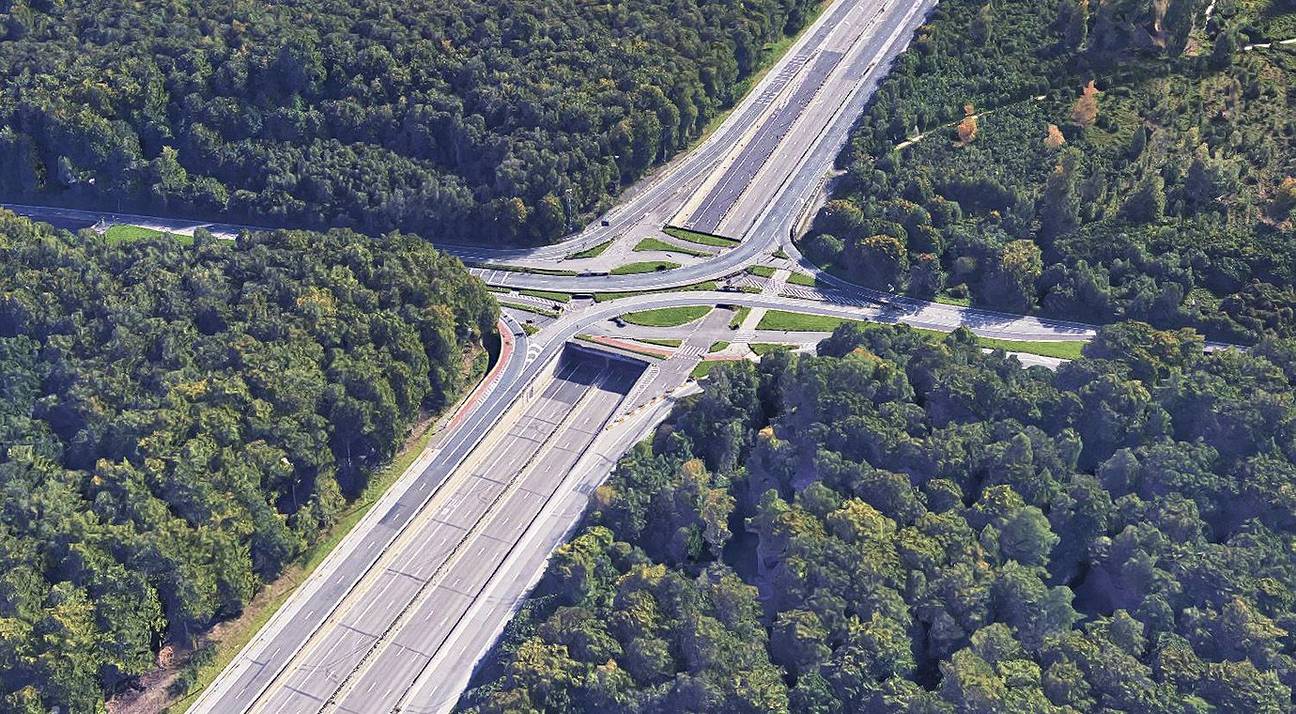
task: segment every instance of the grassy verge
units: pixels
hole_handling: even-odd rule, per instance
[[[789,283],[802,286],[812,287],[817,284],[817,280],[812,276],[801,273],[791,273],[787,281]]]
[[[1002,349],[1007,352],[1015,352],[1071,360],[1080,360],[1085,342],[1075,341],[1026,341],[1006,340],[982,337],[978,337],[978,343],[983,347],[993,349]]]
[[[712,344],[709,349],[708,353],[715,353],[720,352],[728,348],[731,343],[727,341],[717,341]]]
[[[738,245],[739,241],[722,236],[695,231],[673,226],[668,226],[662,229],[666,234],[683,241],[715,247],[728,248]]]
[[[634,325],[656,327],[671,327],[683,325],[699,319],[708,314],[714,308],[704,305],[702,306],[693,306],[673,307],[627,313],[621,316],[621,320]]]
[[[539,332],[540,328],[529,322],[521,323],[524,331],[528,336],[533,335]]]
[[[845,318],[780,311],[768,311],[761,321],[757,329],[763,329],[802,332],[831,332],[843,323],[857,323],[865,325],[866,329],[877,329],[883,325]],[[1071,360],[1080,359],[1085,341],[1026,341],[998,339],[978,336],[977,343],[984,348]],[[948,332],[919,328],[912,328],[934,340],[944,339]]]
[[[769,310],[762,317],[757,326],[757,330],[771,330],[801,332],[831,332],[841,325],[847,323],[869,324],[864,321],[830,316],[808,314],[777,310]]]
[[[565,256],[564,260],[572,260],[585,259],[597,257],[607,250],[614,241],[609,240],[587,249]]]
[[[676,348],[680,347],[683,343],[683,339],[665,338],[649,338],[635,337],[635,341],[641,342],[658,346]]]
[[[700,361],[693,369],[690,374],[690,378],[697,380],[706,378],[713,369],[722,364],[728,363],[728,361],[722,360],[713,360],[709,361]]]
[[[643,291],[604,292],[595,294],[594,298],[596,302],[605,302],[626,297],[663,292],[659,290],[646,290]],[[713,281],[706,281],[670,290],[670,292],[691,291],[713,291],[718,289],[718,285]]]
[[[544,299],[552,300],[556,302],[567,303],[571,301],[572,295],[568,293],[550,291],[526,289],[520,289],[517,293],[529,296]]]
[[[772,343],[753,343],[748,346],[755,354],[762,357],[770,353],[795,350],[795,346]]]
[[[626,264],[615,268],[609,271],[609,274],[614,275],[636,274],[662,271],[679,268],[680,264],[675,263],[668,261],[647,261]]]
[[[276,593],[259,604],[255,600],[246,607],[244,615],[233,621],[214,645],[214,654],[197,670],[193,686],[188,693],[169,704],[164,711],[184,714],[196,701],[198,696],[233,659],[324,560],[421,454],[435,433],[433,420],[429,420],[421,433],[410,439],[389,464],[374,473],[362,493],[346,507],[341,516],[319,541],[313,544],[275,580],[263,587]],[[464,383],[469,386],[455,401],[455,406],[475,388],[487,371],[489,358],[484,349],[475,359]]]
[[[730,321],[729,325],[730,329],[738,329],[745,320],[751,311],[750,307],[743,306],[736,309]]]
[[[969,297],[955,297],[942,292],[933,298],[934,302],[942,304],[965,307],[971,306],[972,302]]]
[[[711,255],[707,252],[683,247],[668,243],[653,237],[648,237],[641,240],[632,250],[635,252],[645,252],[654,251],[679,253],[696,257],[703,257]]]
[[[192,245],[194,241],[192,236],[166,232],[144,227],[132,225],[119,224],[110,226],[104,234],[105,240],[110,244],[124,243],[159,238],[167,238],[175,240],[185,245]]]
[[[746,272],[760,277],[767,278],[772,277],[776,269],[770,266],[758,265],[755,265],[746,267]]]
[[[528,312],[550,318],[556,318],[560,316],[559,311],[549,310],[541,307],[523,303],[500,300],[499,303],[502,306]]]

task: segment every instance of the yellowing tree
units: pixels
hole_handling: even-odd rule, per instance
[[[1096,87],[1095,82],[1091,80],[1085,87],[1072,109],[1072,120],[1083,127],[1089,127],[1094,124],[1099,113],[1098,96],[1099,92]]]
[[[1058,126],[1050,123],[1047,129],[1047,135],[1044,141],[1046,147],[1053,149],[1057,149],[1066,144],[1066,140]]]
[[[968,144],[976,138],[978,127],[978,121],[971,104],[966,104],[964,107],[965,116],[958,126],[957,131],[959,142],[964,145]]]

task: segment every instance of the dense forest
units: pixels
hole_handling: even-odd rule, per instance
[[[1137,319],[1165,328],[1195,326],[1212,338],[1251,343],[1265,335],[1296,336],[1296,244],[1292,211],[1296,204],[1296,46],[1244,49],[1278,31],[1296,38],[1296,4],[1286,0],[1104,0],[943,0],[875,96],[841,161],[846,172],[803,247],[808,256],[871,286],[989,306],[1094,322]]]
[[[97,711],[104,695],[153,667],[157,651],[164,643],[185,643],[216,620],[238,613],[257,588],[308,547],[403,442],[412,423],[460,392],[469,356],[493,330],[497,308],[492,296],[460,264],[412,235],[370,239],[349,231],[251,233],[232,243],[200,234],[191,246],[168,238],[115,244],[87,233],[79,237],[0,212],[0,673],[0,712]]]
[[[818,346],[818,355],[771,354],[758,366],[740,362],[714,370],[707,390],[619,462],[609,482],[594,493],[586,523],[555,555],[544,578],[459,706],[468,712],[711,712],[848,714],[854,712],[1102,712],[1255,714],[1291,712],[1296,663],[1296,340],[1267,340],[1249,351],[1204,352],[1201,336],[1129,322],[1105,328],[1080,359],[1053,372],[982,351],[964,329],[937,343],[909,328],[844,326]]]
[[[398,3],[388,0],[253,2],[82,0],[0,0],[0,197],[222,218],[264,226],[351,227],[366,233],[409,230],[429,238],[494,244],[553,239],[654,165],[698,136],[758,66],[765,45],[802,26],[816,0],[626,0],[622,2],[491,0]]]

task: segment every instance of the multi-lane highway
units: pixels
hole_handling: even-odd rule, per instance
[[[665,272],[644,274],[567,276],[520,271],[477,271],[499,286],[548,290],[615,291],[678,287],[731,274],[773,249],[787,235],[800,213],[818,190],[821,179],[848,138],[850,128],[895,55],[899,53],[936,0],[835,0],[705,142],[627,191],[620,204],[574,238],[540,248],[506,250],[450,245],[438,246],[468,262],[498,264],[556,261],[574,252],[620,236],[638,225],[695,224],[744,240],[740,245],[706,261]],[[0,204],[23,215],[63,225],[88,225],[102,219],[188,234],[200,226],[227,238],[254,226],[15,204]]]
[[[520,414],[509,416],[490,437],[490,446],[479,450],[394,539],[376,563],[263,689],[225,699],[222,706],[261,709],[268,712],[300,712],[333,709],[346,712],[390,711],[398,704],[525,531],[571,467],[597,435],[631,387],[643,365],[576,352],[563,358],[556,374],[534,401],[525,402]]]
[[[649,367],[576,352],[568,342],[592,326],[627,312],[667,307],[728,304],[950,330],[965,326],[983,336],[1020,340],[1085,340],[1095,334],[1091,326],[904,299],[858,288],[827,275],[809,300],[777,294],[665,290],[733,275],[783,247],[794,260],[799,257],[788,237],[811,204],[870,93],[936,0],[835,0],[707,140],[629,191],[618,206],[572,240],[537,250],[449,249],[469,262],[511,264],[520,270],[473,269],[495,286],[574,292],[656,290],[608,302],[579,302],[529,337],[515,321],[501,322],[504,345],[499,363],[448,429],[442,441],[400,480],[200,697],[192,712],[443,711],[451,707],[473,666],[542,568],[548,551],[580,517],[580,491],[606,474],[611,460],[664,411],[656,394],[687,378],[679,364]],[[676,270],[634,275],[564,275],[526,270],[540,266],[555,268],[572,252],[630,235],[632,229],[668,222],[742,239],[737,245]],[[207,224],[157,217],[114,215],[108,219],[182,233],[201,226],[231,236],[247,226]],[[100,214],[37,206],[6,206],[18,212],[63,224],[95,222]],[[707,341],[694,334],[680,350],[696,357]]]

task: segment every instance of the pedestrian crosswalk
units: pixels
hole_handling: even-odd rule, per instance
[[[709,345],[703,345],[686,343],[676,350],[676,356],[686,358],[696,358],[701,356],[709,349]]]
[[[782,296],[855,307],[874,307],[879,303],[864,297],[850,294],[836,290],[822,290],[818,288],[787,283],[783,285],[782,290],[778,293]]]

